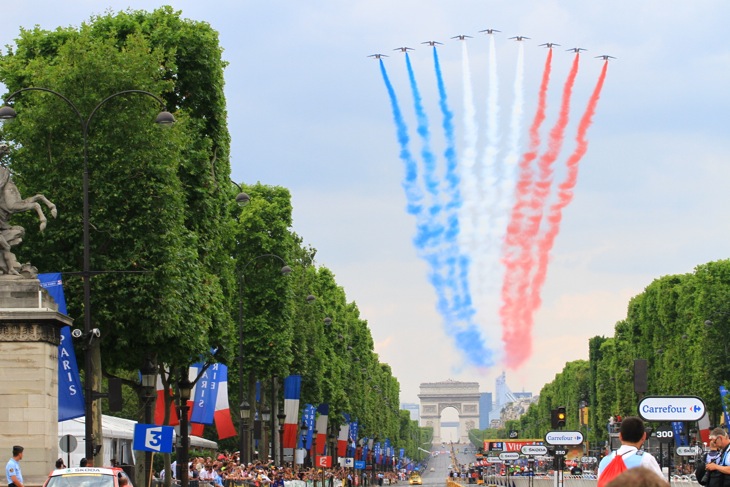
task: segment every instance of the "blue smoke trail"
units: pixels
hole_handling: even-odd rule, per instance
[[[399,107],[396,95],[393,87],[389,79],[382,59],[379,60],[381,73],[391,102],[393,116],[397,129],[397,137],[400,148],[400,153],[399,155],[405,166],[405,177],[402,185],[405,191],[407,202],[407,210],[409,214],[416,215],[421,214],[423,210],[422,203],[423,196],[422,192],[418,186],[417,179],[418,174],[416,161],[413,158],[408,147],[409,139],[406,125]]]
[[[417,131],[422,140],[422,149],[421,153],[424,163],[424,180],[428,191],[433,197],[434,202],[430,209],[432,215],[440,213],[441,208],[437,201],[439,181],[434,177],[436,166],[436,159],[430,147],[430,134],[428,126],[428,119],[422,104],[422,100],[415,77],[408,53],[405,53],[405,57],[409,80],[413,95],[414,103],[414,107],[418,124]]]

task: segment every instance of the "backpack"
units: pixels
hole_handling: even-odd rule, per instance
[[[620,455],[616,454],[615,456],[604,469],[601,474],[598,480],[597,487],[603,487],[616,477],[628,469],[623,459],[625,453]]]

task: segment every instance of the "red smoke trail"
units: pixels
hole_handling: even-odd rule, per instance
[[[532,161],[536,158],[540,143],[540,137],[539,130],[545,119],[547,90],[551,71],[552,49],[549,49],[545,63],[538,99],[538,107],[534,118],[529,130],[529,149],[523,156],[519,164],[519,177],[516,187],[515,203],[513,208],[504,243],[504,258],[505,272],[502,289],[502,305],[500,312],[504,331],[512,320],[510,319],[515,309],[515,303],[512,289],[515,283],[518,268],[514,248],[519,245],[518,237],[523,230],[523,223],[526,208],[528,204],[534,176],[531,166]]]
[[[539,254],[538,268],[533,279],[532,286],[531,307],[534,312],[541,304],[541,289],[545,282],[550,251],[559,232],[562,219],[562,211],[573,199],[573,190],[577,182],[579,163],[587,151],[588,143],[585,137],[588,129],[591,124],[606,76],[608,60],[604,64],[598,80],[579,125],[576,137],[576,148],[566,162],[567,172],[565,179],[558,187],[557,200],[551,207],[547,218],[548,228],[538,244]]]
[[[533,263],[532,246],[540,227],[545,203],[551,187],[553,170],[552,165],[558,156],[564,139],[564,132],[569,120],[570,102],[579,64],[579,57],[577,53],[564,86],[559,116],[549,135],[548,150],[538,159],[539,177],[535,184],[528,203],[528,194],[519,194],[520,189],[529,190],[531,185],[526,188],[519,188],[515,210],[519,207],[519,220],[515,228],[508,228],[508,239],[506,243],[507,258],[505,261],[506,269],[502,295],[503,305],[500,311],[502,322],[506,362],[509,367],[513,363],[520,364],[530,356],[531,350],[532,313],[527,310],[529,276]],[[528,221],[525,227],[521,220],[525,218],[524,211],[528,206],[532,213],[527,216]],[[531,132],[531,161],[536,156]],[[518,246],[516,257],[511,255],[513,246]]]

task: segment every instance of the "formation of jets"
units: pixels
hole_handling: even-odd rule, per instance
[[[491,28],[487,29],[481,30],[478,32],[490,35],[501,32],[496,29]],[[547,42],[539,45],[550,49],[561,45],[553,42]],[[531,38],[522,35],[519,35],[508,38],[520,42]],[[430,41],[425,41],[421,43],[433,47],[437,45],[443,45],[443,43],[432,40]],[[467,38],[472,38],[472,36],[466,35],[457,35],[450,38],[453,39],[457,39],[464,42]],[[576,47],[565,50],[569,52],[571,51],[578,54],[582,51],[586,51],[586,49],[578,47]],[[366,56],[376,59],[380,59],[388,56],[384,54],[377,53]],[[415,49],[408,47],[399,47],[392,50],[407,53],[407,51]],[[607,55],[594,56],[600,58],[606,61],[610,59],[617,59],[613,56]]]

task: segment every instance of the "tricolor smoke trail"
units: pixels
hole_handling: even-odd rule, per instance
[[[407,127],[394,89],[388,77],[383,60],[379,59],[380,70],[390,99],[404,173],[403,182],[407,211],[415,217],[416,230],[413,242],[418,254],[428,265],[428,279],[434,288],[437,308],[444,321],[444,329],[471,365],[483,368],[494,364],[495,352],[483,337],[491,335],[491,322],[478,323],[477,317],[494,317],[495,306],[481,307],[497,297],[495,281],[502,283],[499,313],[504,350],[498,352],[507,367],[518,368],[531,357],[534,314],[541,304],[542,288],[545,284],[550,255],[560,229],[563,211],[572,200],[580,162],[587,150],[587,132],[592,122],[607,72],[606,62],[577,128],[575,151],[566,159],[565,178],[554,188],[555,163],[563,148],[579,65],[579,55],[575,56],[562,89],[555,122],[542,142],[541,137],[547,114],[550,79],[552,75],[553,50],[549,48],[544,64],[535,113],[528,130],[528,148],[520,153],[524,104],[524,43],[518,42],[513,97],[508,129],[502,142],[499,127],[499,98],[495,37],[490,35],[486,95],[486,127],[479,133],[467,43],[462,42],[461,80],[463,93],[462,136],[457,139],[453,113],[448,104],[448,92],[437,49],[432,48],[442,132],[433,134],[410,57],[406,52],[406,65],[421,148],[418,162],[411,151]],[[432,145],[443,140],[444,152],[432,150]],[[457,158],[457,141],[462,144],[461,159]]]
[[[518,249],[517,264],[506,268],[503,289],[503,306],[500,312],[502,322],[503,340],[505,344],[505,355],[511,363],[520,363],[531,355],[531,335],[535,305],[530,300],[528,287],[530,283],[529,274],[536,259],[533,253],[533,248],[540,226],[544,211],[544,207],[552,185],[553,165],[559,154],[563,143],[565,130],[569,121],[570,103],[579,64],[579,55],[576,54],[569,74],[564,86],[559,116],[549,135],[547,151],[538,159],[539,177],[532,192],[529,205],[530,214],[527,223],[517,237]]]

